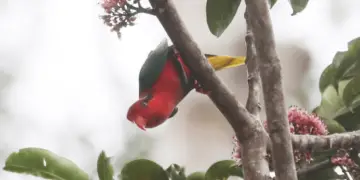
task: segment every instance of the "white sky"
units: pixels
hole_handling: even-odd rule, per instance
[[[99,10],[95,0],[71,0],[53,1],[37,0],[33,1],[23,0],[0,0],[0,69],[13,75],[14,81],[5,90],[5,94],[1,99],[5,104],[8,115],[0,119],[0,149],[7,153],[26,146],[36,146],[49,149],[71,159],[85,169],[90,171],[100,150],[105,149],[108,154],[113,154],[119,151],[124,140],[124,136],[139,132],[135,127],[128,123],[125,116],[127,108],[137,96],[137,78],[138,72],[149,51],[154,48],[165,35],[156,18],[145,16],[140,17],[136,26],[125,30],[121,42],[117,39],[115,33],[111,33],[98,18]],[[336,1],[324,0],[311,1],[304,12],[294,17],[290,16],[291,10],[286,0],[281,0],[272,10],[276,37],[278,41],[297,41],[311,49],[314,67],[311,72],[313,80],[317,80],[320,73],[331,60],[336,51],[340,48],[346,48],[347,41],[360,35],[359,13],[357,8],[360,4],[357,0],[338,1],[331,12],[329,11],[331,3]],[[20,176],[0,171],[0,179],[4,180],[33,179],[28,176]],[[314,93],[311,104],[316,104],[319,100],[318,94]],[[340,18],[339,22],[329,21],[333,17]],[[343,20],[338,11],[346,11]],[[83,142],[82,137],[86,137],[88,142]],[[1,167],[4,159],[0,155]],[[312,91],[318,92],[317,85]]]

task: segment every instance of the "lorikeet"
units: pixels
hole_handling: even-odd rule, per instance
[[[197,82],[189,68],[185,65],[180,55],[174,47],[175,46],[168,46],[167,40],[165,38],[156,48],[156,49],[150,52],[147,59],[140,70],[139,77],[139,100],[132,104],[127,113],[127,119],[135,124],[144,131],[147,128],[152,128],[158,126],[168,119],[174,116],[178,111],[177,105],[191,90],[195,88],[197,92],[206,94],[199,83]],[[205,54],[210,63],[215,70],[220,70],[226,68],[235,67],[245,63],[245,57],[218,56],[214,55]]]

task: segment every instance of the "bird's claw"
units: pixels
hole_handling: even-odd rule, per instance
[[[212,92],[211,91],[205,90],[201,84],[200,84],[196,79],[194,83],[194,87],[196,91],[197,92],[198,92],[202,94],[208,95]]]

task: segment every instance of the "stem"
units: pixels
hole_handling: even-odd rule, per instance
[[[350,179],[349,175],[347,171],[344,167],[345,166],[340,166],[341,169],[344,174],[344,175],[346,179],[346,180],[350,180]]]
[[[143,13],[151,15],[155,15],[155,13],[153,9],[151,8],[143,8],[143,7],[140,2],[141,1],[138,1],[136,2],[138,6],[139,7],[136,7],[128,2],[129,1],[125,1],[125,4],[124,5],[128,7],[128,8],[136,11],[136,14],[141,13]]]

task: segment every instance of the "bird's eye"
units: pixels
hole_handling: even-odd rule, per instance
[[[153,97],[153,95],[152,94],[148,94],[144,99],[144,101],[148,101],[147,102],[151,100]]]
[[[141,101],[142,106],[147,107],[149,102],[152,98],[153,96],[150,94],[149,94],[143,99],[142,103]]]
[[[142,106],[147,107],[148,105],[148,101],[143,101],[141,102]]]

